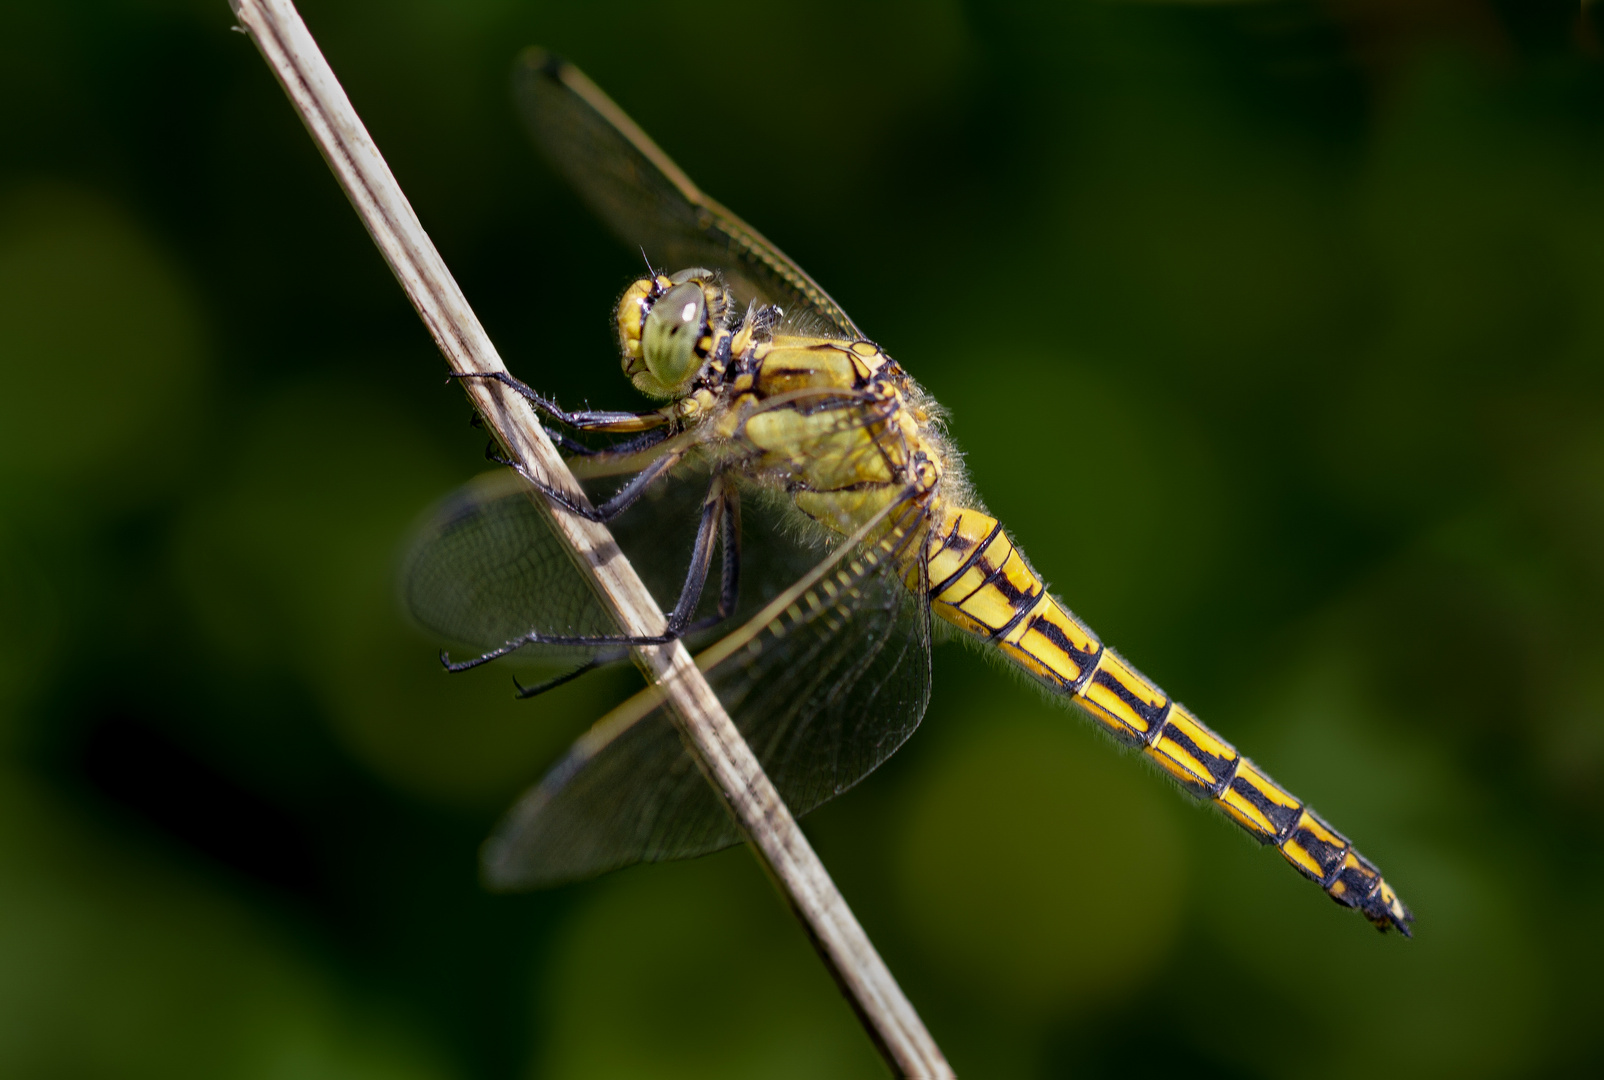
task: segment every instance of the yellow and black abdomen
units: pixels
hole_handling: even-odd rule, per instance
[[[1356,908],[1383,930],[1393,926],[1407,935],[1412,916],[1372,863],[1362,857],[1346,839],[1106,646],[1051,595],[996,520],[973,509],[945,506],[936,511],[927,550],[929,588],[933,613],[996,647],[1051,691],[1071,698],[1120,741],[1138,747],[1195,797],[1212,801],[1261,843],[1274,845],[1290,863],[1342,905]]]

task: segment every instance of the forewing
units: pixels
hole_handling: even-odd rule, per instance
[[[532,631],[555,636],[617,635],[618,627],[572,560],[527,485],[510,470],[480,476],[439,503],[416,530],[404,560],[401,577],[403,606],[422,628],[445,643],[485,652]],[[679,595],[707,482],[705,473],[665,479],[614,522],[613,536],[635,565],[660,605],[672,606]],[[589,650],[530,646],[515,654],[523,659],[565,664],[587,658]]]
[[[401,603],[417,625],[444,644],[483,653],[532,631],[555,636],[615,636],[619,629],[567,552],[525,483],[509,469],[481,475],[434,506],[411,536],[400,573]],[[701,511],[712,477],[706,469],[687,465],[651,487],[640,500],[608,525],[612,536],[664,611],[676,604],[687,573]],[[740,510],[750,535],[741,543],[739,604],[722,631],[741,624],[818,562],[824,553],[804,536],[776,521],[776,506],[759,500]],[[594,650],[527,645],[510,659],[569,666],[593,655]],[[695,616],[701,620],[716,614],[720,590],[719,564],[715,561]]]
[[[515,89],[523,115],[539,147],[594,211],[626,244],[643,246],[650,257],[675,269],[698,266],[722,271],[738,301],[779,304],[793,323],[806,312],[844,337],[862,337],[846,313],[798,266],[758,232],[700,190],[621,109],[573,65],[538,48],[525,51],[515,70]]]
[[[930,616],[919,563],[926,520],[918,501],[902,502],[878,539],[844,545],[746,624],[697,657],[713,687],[791,810],[800,816],[850,787],[891,755],[917,727],[928,703],[930,679]],[[484,850],[485,875],[490,884],[504,888],[532,888],[577,879],[630,864],[699,855],[739,842],[739,832],[687,753],[655,687],[646,689],[603,719],[514,807]],[[903,580],[912,572],[914,589]]]

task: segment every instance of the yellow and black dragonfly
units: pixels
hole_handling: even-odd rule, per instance
[[[565,666],[565,673],[520,692],[530,696],[627,654],[628,647],[684,636],[701,645],[696,659],[788,804],[800,815],[846,790],[888,758],[916,729],[930,698],[930,648],[936,627],[992,649],[1154,761],[1194,796],[1210,801],[1342,905],[1355,908],[1378,927],[1408,933],[1412,916],[1377,870],[1349,841],[1095,637],[1049,589],[969,486],[935,403],[813,280],[767,240],[698,189],[622,111],[571,64],[532,50],[517,69],[519,101],[538,143],[620,237],[685,270],[646,273],[626,289],[615,316],[625,375],[662,407],[643,413],[567,411],[517,380],[502,380],[535,404],[580,478],[617,484],[588,507],[546,490],[551,510],[607,521],[658,597],[676,597],[664,638],[621,638],[516,475],[482,479],[441,505],[415,541],[405,570],[405,599],[418,622],[443,638],[486,651],[446,665],[456,671],[515,654]],[[510,813],[484,850],[487,880],[502,887],[532,887],[580,878],[631,863],[692,856],[737,843],[737,831],[685,751],[655,688],[648,687],[596,723]],[[721,554],[718,587],[708,588],[716,549]],[[743,523],[764,542],[742,544]]]

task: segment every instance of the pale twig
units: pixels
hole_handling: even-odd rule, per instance
[[[951,1076],[949,1067],[750,750],[682,644],[637,648],[637,661],[661,689],[701,770],[735,817],[753,850],[784,894],[889,1065],[901,1076]],[[482,374],[506,370],[492,344],[427,235],[300,17],[289,0],[229,0],[241,26],[254,40],[454,372]],[[666,618],[603,526],[558,510],[551,519],[627,636],[661,634]],[[528,473],[579,500],[584,496],[527,402],[491,380],[467,379],[463,385],[501,443]]]

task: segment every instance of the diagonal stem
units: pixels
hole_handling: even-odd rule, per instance
[[[893,1072],[903,1076],[952,1076],[950,1067],[872,945],[760,765],[683,646],[676,643],[635,649],[636,660],[663,692],[682,735],[707,780],[720,795],[772,880],[778,885]],[[425,231],[290,0],[229,0],[240,25],[258,47],[455,374],[490,376],[506,371],[496,351]],[[666,619],[604,526],[568,513],[554,513],[553,524],[627,636],[661,635]],[[583,505],[584,495],[525,400],[491,378],[463,378],[464,388],[509,455],[531,475]]]

